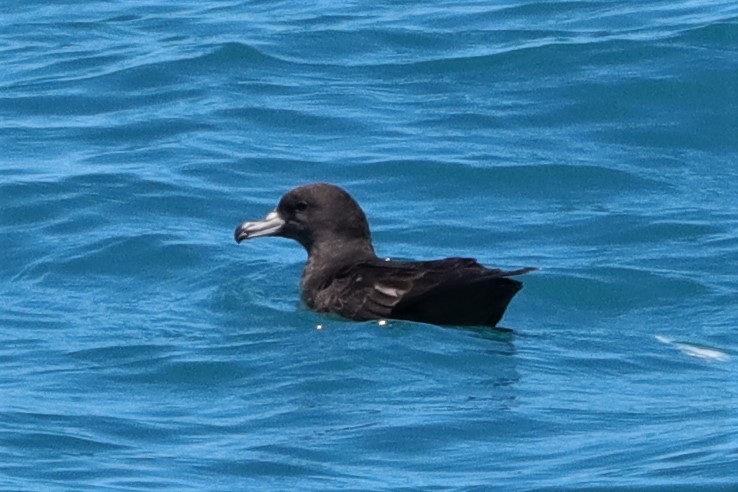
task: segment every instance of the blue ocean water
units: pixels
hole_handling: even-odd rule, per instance
[[[0,20],[0,490],[530,490],[563,489],[734,490],[738,485],[738,311],[738,4],[733,1],[555,2],[536,0],[422,2],[162,1],[8,1]],[[236,246],[231,233],[240,220],[261,218],[293,186],[313,181],[332,181],[351,191],[368,213],[379,255],[403,258],[474,257],[486,265],[510,268],[537,266],[501,323],[514,333],[399,323],[352,322],[311,312],[298,304],[298,282],[306,254],[288,240],[263,239]]]

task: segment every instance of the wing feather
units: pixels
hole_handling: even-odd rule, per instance
[[[526,273],[532,269],[508,271],[486,268],[471,258],[448,258],[441,260],[418,262],[373,261],[357,263],[344,267],[318,295],[316,305],[317,310],[334,312],[348,318],[360,320],[388,318],[410,319],[442,324],[495,324],[516,292],[520,289],[521,283],[506,277]]]

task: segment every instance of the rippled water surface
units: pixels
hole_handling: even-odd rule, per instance
[[[738,294],[738,7],[734,1],[635,2],[452,1],[443,3],[246,1],[118,2],[89,1],[7,1],[0,22],[0,490],[353,490],[732,489],[738,486]],[[484,264],[508,268],[535,266],[502,322],[514,332],[445,328],[406,322],[359,323],[314,313],[300,306],[297,287],[306,254],[288,240],[264,239],[236,246],[231,233],[240,220],[260,218],[292,187],[310,181],[333,181],[352,192],[368,213],[379,255],[400,258],[474,257]]]

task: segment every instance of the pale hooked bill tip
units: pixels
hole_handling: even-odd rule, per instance
[[[675,341],[667,337],[659,335],[655,335],[656,340],[667,345],[672,346],[684,354],[689,356],[706,360],[713,360],[723,362],[729,360],[730,356],[725,352],[719,349],[710,347]]]

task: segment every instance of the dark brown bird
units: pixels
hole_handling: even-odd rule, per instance
[[[355,320],[385,319],[389,318],[416,321],[440,325],[481,325],[496,326],[512,298],[522,287],[522,283],[509,277],[526,273],[535,268],[507,271],[486,268],[472,258],[449,258],[431,261],[386,261],[376,257],[366,216],[356,201],[343,189],[331,184],[317,183],[295,188],[283,196],[277,207],[262,220],[242,223],[235,230],[235,242],[265,236],[279,236],[296,240],[307,250],[308,257],[301,281],[302,297],[308,306],[318,312],[330,312]]]

